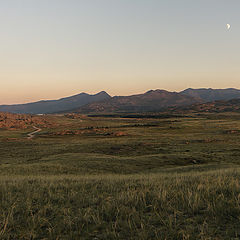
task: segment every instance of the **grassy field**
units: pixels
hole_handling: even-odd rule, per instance
[[[8,131],[1,128],[0,133],[0,239],[149,239],[240,239],[240,114],[203,114],[189,116],[161,118],[85,117],[73,119],[62,116],[49,116],[49,119],[57,123],[54,129],[43,129],[33,140],[26,140],[27,135],[32,129]]]

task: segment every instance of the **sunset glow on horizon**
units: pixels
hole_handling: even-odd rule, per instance
[[[1,69],[0,74],[1,83],[0,94],[0,104],[24,103],[33,101],[62,98],[83,92],[94,94],[101,91],[105,91],[112,95],[126,95],[143,93],[151,89],[163,89],[171,91],[179,91],[189,88],[240,88],[240,50],[239,46],[240,38],[240,17],[239,12],[240,2],[235,0],[226,1],[222,0],[183,1],[173,0],[126,0],[118,1],[104,0],[96,1],[74,0],[20,0],[8,0],[0,3],[0,25],[1,29],[0,48],[1,53],[0,62]],[[231,30],[226,28],[227,24],[231,24]]]

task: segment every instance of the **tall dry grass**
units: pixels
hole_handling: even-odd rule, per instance
[[[165,174],[135,175],[125,176],[110,175],[88,176],[52,176],[38,177],[30,176],[26,177],[22,176],[0,177],[0,205],[1,209],[0,218],[1,226],[0,239],[238,239],[240,235],[240,170],[229,169],[227,170],[178,174],[169,173]]]

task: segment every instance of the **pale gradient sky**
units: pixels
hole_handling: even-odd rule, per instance
[[[240,0],[234,0],[70,0],[0,0],[0,104],[21,103],[44,99],[53,99],[83,92],[94,93],[103,90],[112,95],[125,95],[144,92],[150,89],[163,89],[176,91],[191,87],[195,88],[204,87],[220,88],[233,87],[240,88]],[[227,22],[231,24],[230,32],[226,26]]]

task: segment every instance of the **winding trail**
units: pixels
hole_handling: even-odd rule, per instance
[[[33,128],[36,130],[28,134],[27,135],[27,139],[29,139],[29,140],[34,138],[36,133],[37,133],[41,131],[43,130],[37,127],[33,126]]]

